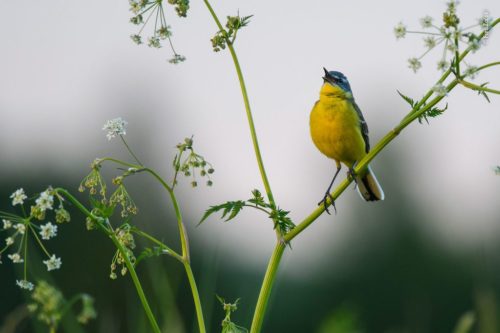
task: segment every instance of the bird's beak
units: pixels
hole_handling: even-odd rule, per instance
[[[323,67],[325,74],[325,76],[323,78],[324,82],[327,82],[333,85],[336,85],[335,81],[334,81],[332,76],[330,75],[328,70],[324,67]]]

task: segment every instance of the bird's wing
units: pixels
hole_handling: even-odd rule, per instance
[[[365,143],[365,148],[367,154],[370,150],[369,136],[368,135],[369,132],[367,124],[359,107],[355,102],[356,101],[352,100],[352,105],[353,103],[354,108],[358,115],[360,121],[361,133]]]

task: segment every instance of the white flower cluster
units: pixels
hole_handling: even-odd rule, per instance
[[[103,130],[107,131],[106,137],[107,135],[108,140],[110,140],[115,137],[118,136],[126,135],[126,131],[125,128],[128,123],[120,117],[110,120],[108,120],[104,125]]]

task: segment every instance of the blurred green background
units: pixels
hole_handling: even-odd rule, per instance
[[[233,320],[243,326],[249,327],[263,274],[274,244],[274,234],[267,218],[247,210],[235,221],[225,224],[212,217],[199,227],[195,227],[206,207],[226,201],[249,198],[251,189],[262,188],[251,145],[240,94],[228,53],[213,54],[209,41],[216,29],[201,2],[193,2],[187,19],[177,19],[169,6],[167,14],[177,50],[188,58],[181,66],[168,65],[169,50],[134,46],[128,37],[137,31],[130,23],[127,1],[43,2],[0,2],[0,35],[3,41],[0,64],[0,210],[10,210],[8,195],[21,186],[30,194],[44,190],[49,185],[62,186],[75,193],[93,158],[105,156],[128,157],[118,141],[108,142],[101,128],[106,120],[120,116],[128,120],[127,140],[145,163],[169,178],[176,143],[193,134],[196,150],[215,166],[214,187],[191,189],[189,179],[181,180],[177,192],[190,237],[193,267],[210,333],[219,331],[223,312],[215,297],[216,293],[229,301],[242,298]],[[371,163],[387,195],[384,203],[364,203],[351,187],[337,202],[338,214],[321,217],[286,250],[266,316],[263,332],[452,332],[460,316],[473,310],[484,325],[474,327],[475,332],[499,332],[497,299],[500,291],[499,252],[500,179],[491,169],[499,163],[499,98],[492,95],[490,105],[473,92],[458,88],[448,98],[449,110],[429,125],[413,124]],[[301,2],[233,1],[213,4],[220,16],[255,14],[249,27],[242,30],[236,45],[247,81],[263,155],[277,202],[297,223],[315,207],[334,171],[334,164],[316,151],[308,135],[308,116],[321,84],[322,67],[345,72],[370,128],[371,141],[375,143],[403,117],[408,108],[396,93],[396,89],[418,99],[439,76],[435,68],[439,51],[428,55],[418,76],[407,69],[406,58],[423,53],[423,43],[417,35],[396,43],[391,29],[400,21],[419,29],[418,19],[428,14],[438,19],[446,5],[440,1],[392,1],[376,2],[315,1]],[[61,330],[72,332],[149,332],[149,326],[129,277],[109,280],[109,267],[114,251],[110,241],[100,233],[86,231],[83,218],[74,211],[72,223],[60,227],[58,237],[49,241],[50,249],[62,257],[63,267],[48,277],[34,251],[30,255],[30,279],[43,278],[55,283],[67,297],[82,291],[95,296],[99,319],[80,329],[69,317]],[[141,262],[138,269],[153,308],[165,332],[197,332],[191,293],[181,265],[166,256]],[[126,183],[141,212],[132,222],[176,249],[179,245],[174,215],[166,193],[147,175],[137,175]],[[20,271],[4,257],[0,269],[0,333],[5,332],[21,313],[27,295],[14,285]],[[500,15],[500,3],[493,1],[461,1],[459,17],[473,24],[487,8],[493,17]],[[486,47],[471,58],[473,65],[498,60],[500,41],[493,31]],[[15,332],[45,332],[44,327],[23,319]],[[478,81],[499,85],[497,68],[479,76]],[[108,167],[105,174],[114,175],[118,170]]]

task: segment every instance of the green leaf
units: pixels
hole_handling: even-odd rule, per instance
[[[489,104],[490,102],[490,101],[489,97],[486,92],[482,90],[478,90],[478,95],[480,95],[484,97],[488,102]],[[482,84],[479,86],[482,88],[486,87],[489,82],[486,82]]]
[[[418,118],[419,123],[422,123],[422,120],[425,120],[429,125],[428,117],[434,118],[441,115],[443,113],[448,109],[448,103],[445,104],[447,105],[443,108],[434,107],[428,110]]]
[[[270,215],[268,216],[275,222],[274,229],[278,228],[278,229],[282,235],[286,234],[287,233],[295,227],[295,225],[289,217],[287,216],[290,212],[278,208],[277,210],[272,211]]]
[[[154,247],[152,248],[145,248],[139,255],[136,259],[135,266],[137,266],[138,265],[140,261],[144,260],[144,259],[156,256],[160,256],[162,253],[162,249],[159,247]]]
[[[245,205],[245,201],[237,200],[239,201],[229,201],[225,203],[219,205],[211,206],[204,214],[201,220],[198,225],[203,222],[212,214],[223,210],[221,218],[224,219],[229,213],[229,215],[225,221],[227,222],[237,216],[237,215]]]
[[[398,94],[413,108],[418,102],[417,100],[417,102],[415,101],[411,98],[403,94],[398,90],[397,89]]]
[[[260,191],[256,189],[255,188],[252,192],[253,197],[252,198],[247,200],[248,202],[253,204],[256,206],[264,207],[269,208],[269,204],[266,203]]]

